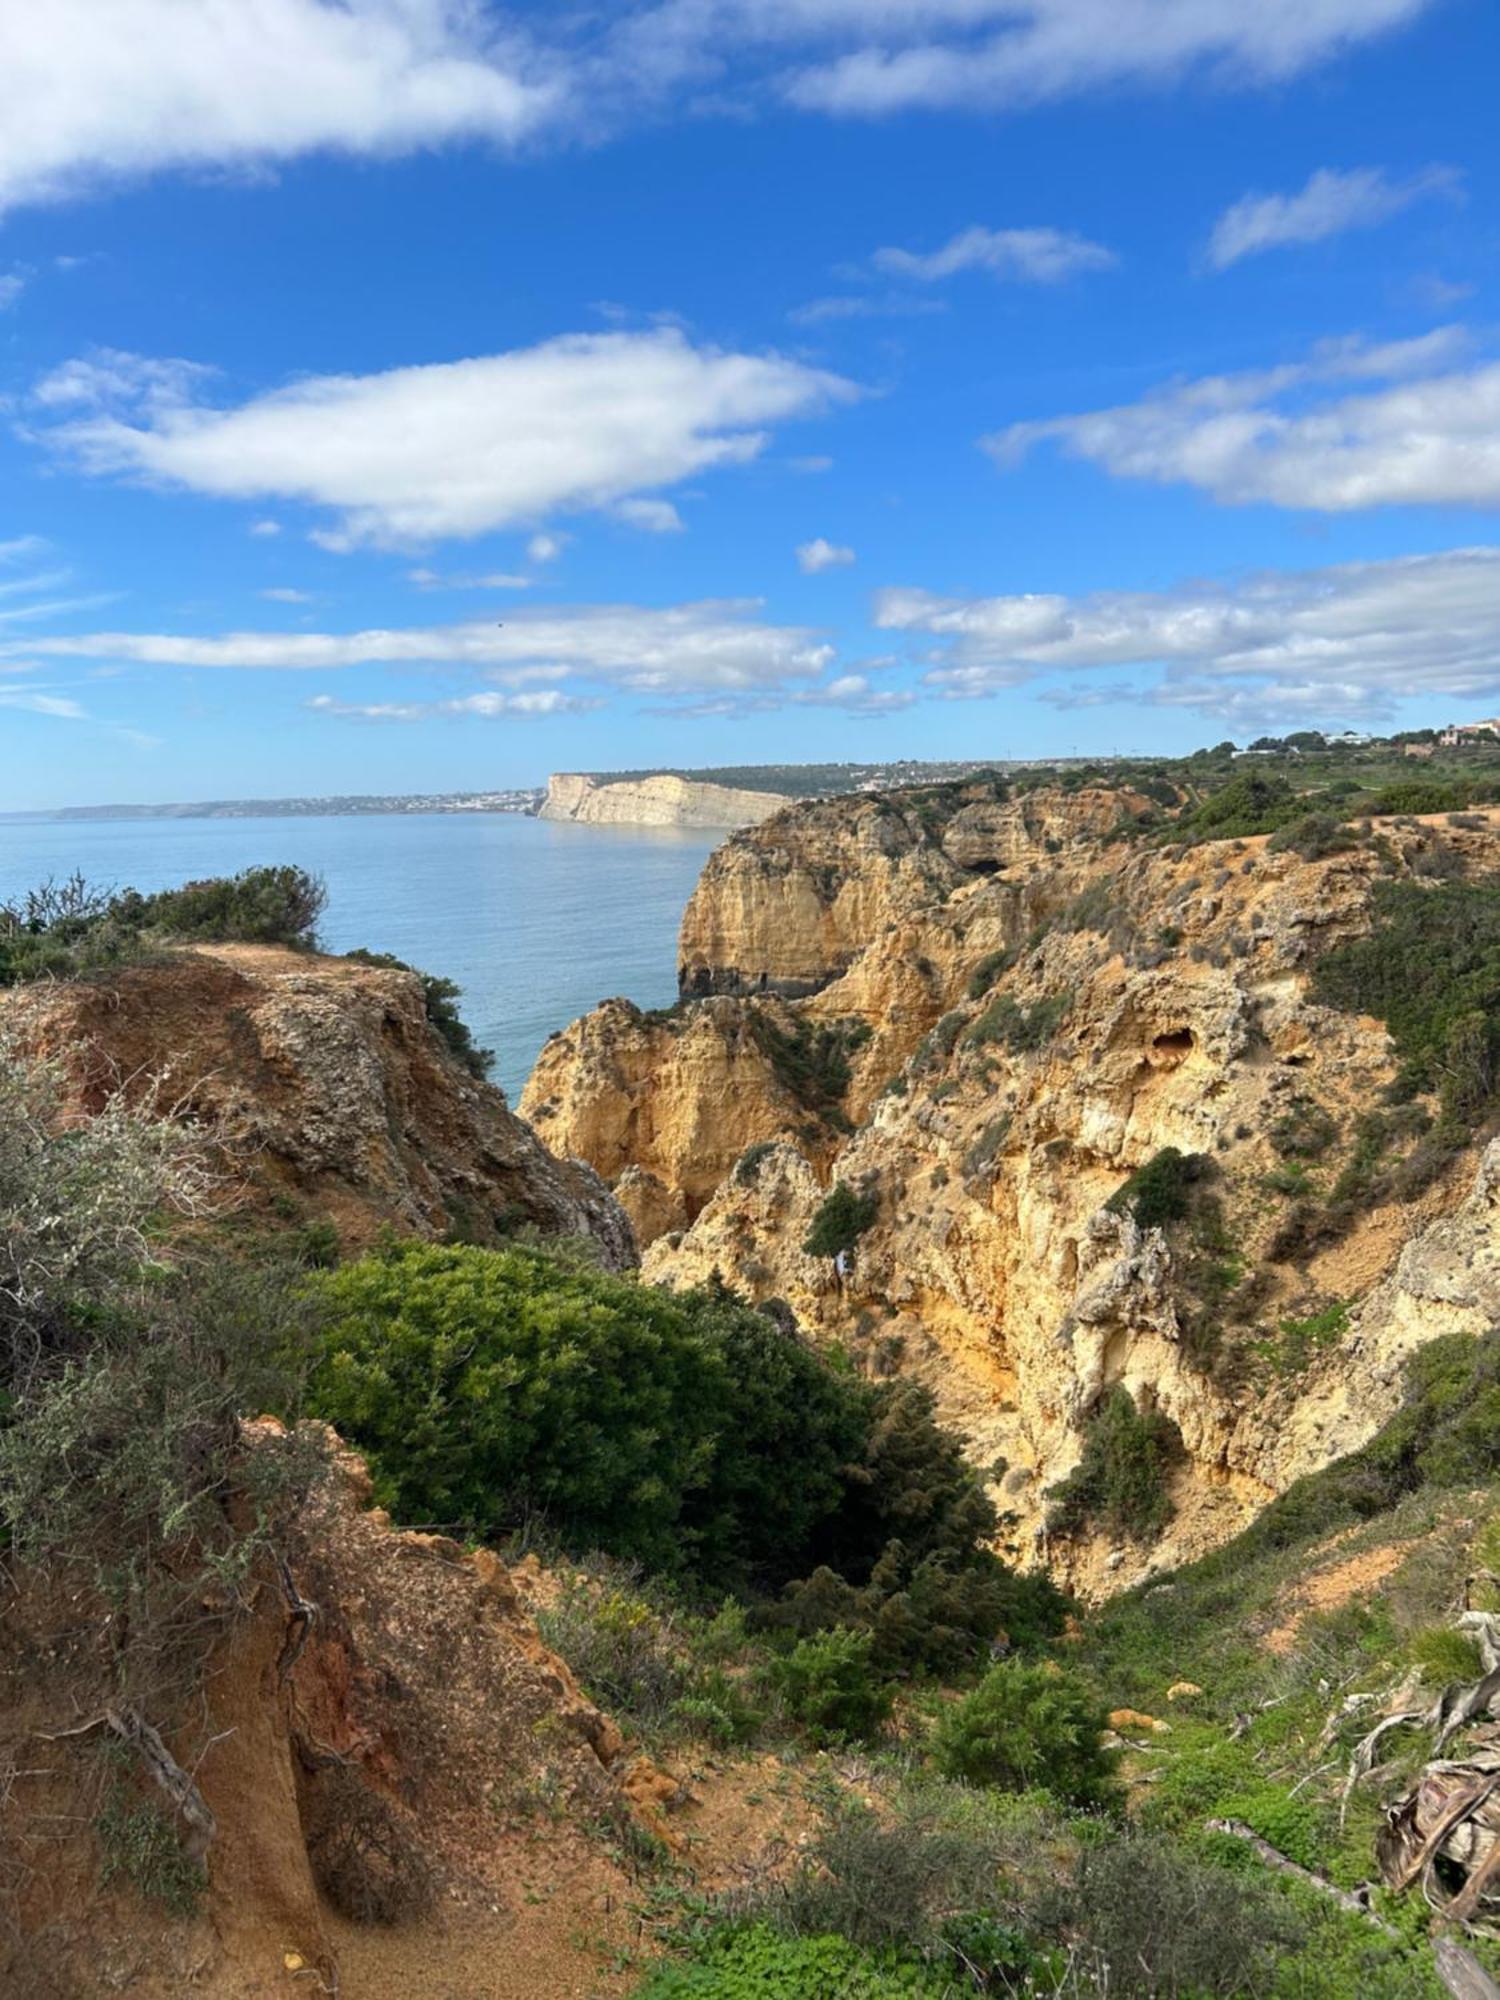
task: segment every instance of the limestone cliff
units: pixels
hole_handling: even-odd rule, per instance
[[[549,1234],[591,1234],[612,1269],[634,1262],[634,1243],[623,1213],[590,1167],[552,1155],[496,1088],[469,1075],[450,1055],[427,1021],[420,982],[411,972],[257,946],[201,947],[87,982],[20,987],[0,996],[0,1027],[22,1046],[61,1057],[74,1081],[79,1109],[93,1111],[113,1092],[156,1090],[159,1104],[212,1133],[226,1165],[226,1203],[250,1203],[272,1217],[331,1219],[349,1249],[362,1245],[384,1225],[435,1236],[456,1227],[481,1240],[526,1222]]]
[[[549,777],[547,793],[539,814],[542,819],[597,824],[623,824],[701,829],[732,829],[757,824],[782,809],[788,801],[780,795],[713,785],[666,774],[606,783],[586,774],[557,773]]]
[[[996,801],[974,786],[943,800],[846,800],[800,808],[730,842],[709,862],[684,922],[684,986],[721,994],[655,1024],[615,1009],[568,1030],[527,1090],[553,1106],[548,1138],[630,1185],[651,1176],[646,1276],[676,1284],[720,1274],[755,1297],[784,1296],[807,1323],[853,1347],[872,1371],[919,1374],[970,1441],[1030,1548],[1090,1594],[1178,1562],[1229,1536],[1293,1478],[1364,1440],[1391,1411],[1402,1355],[1437,1332],[1484,1317],[1500,1225],[1487,1178],[1465,1206],[1475,1159],[1462,1155],[1409,1199],[1367,1205],[1324,1232],[1302,1227],[1299,1184],[1274,1136],[1302,1117],[1326,1131],[1311,1183],[1329,1189],[1352,1160],[1395,1069],[1382,1025],[1312,1003],[1307,972],[1319,950],[1368,926],[1374,883],[1389,876],[1500,869],[1500,812],[1456,824],[1387,820],[1373,839],[1313,862],[1255,839],[1162,849],[1107,837],[1140,803],[1108,792]],[[1088,1535],[1047,1543],[1048,1490],[1076,1464],[1101,1397],[1118,1384],[1180,1430],[1173,1524],[1153,1547]],[[742,1054],[757,1015],[769,1009],[806,1037],[820,1021],[863,1023],[839,1120],[794,1118]],[[1144,1228],[1109,1205],[1132,1173],[1169,1146],[1204,1160],[1212,1191],[1199,1233]],[[800,1249],[833,1172],[879,1200],[847,1286]],[[1283,1329],[1322,1314],[1327,1342],[1288,1364]],[[759,997],[777,984],[804,998]]]

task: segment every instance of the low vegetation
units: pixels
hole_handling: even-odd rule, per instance
[[[1104,1396],[1085,1431],[1082,1455],[1074,1471],[1050,1490],[1049,1530],[1063,1535],[1090,1529],[1144,1542],[1156,1538],[1174,1515],[1169,1485],[1172,1470],[1184,1455],[1178,1427],[1157,1410],[1139,1411],[1129,1391],[1118,1385]]]
[[[324,885],[299,867],[250,868],[235,877],[197,881],[146,896],[132,889],[115,892],[96,889],[76,875],[60,883],[51,881],[0,907],[0,986],[36,979],[86,977],[135,962],[173,944],[245,942],[308,950],[316,948],[316,927],[325,903]]]

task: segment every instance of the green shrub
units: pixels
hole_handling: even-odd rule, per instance
[[[1371,816],[1424,815],[1459,811],[1470,802],[1475,794],[1470,786],[1430,780],[1406,780],[1389,784],[1361,800],[1361,810]]]
[[[144,897],[131,890],[113,900],[112,913],[136,929],[199,942],[255,942],[308,950],[316,948],[316,925],[327,901],[323,882],[297,866],[250,867],[232,878],[208,878]]]
[[[1349,828],[1328,813],[1313,811],[1282,826],[1267,840],[1267,851],[1293,851],[1307,862],[1350,849],[1355,843]]]
[[[1282,1963],[1304,1940],[1310,1927],[1275,1887],[1202,1861],[1163,1840],[1140,1837],[1083,1846],[1071,1880],[1042,1896],[1030,1915],[1038,1928],[1070,1944],[1082,1992],[1147,2000],[1271,2000]],[[1330,1993],[1331,1988],[1308,1986],[1306,1992]]]
[[[1163,839],[1189,844],[1209,840],[1242,838],[1272,831],[1305,812],[1305,803],[1284,779],[1252,770],[1240,773],[1205,798],[1164,833]]]
[[[145,1901],[158,1904],[167,1914],[181,1919],[195,1914],[207,1883],[205,1871],[183,1849],[174,1822],[156,1801],[140,1796],[122,1773],[111,1783],[93,1825],[99,1848],[99,1881],[104,1888],[122,1879]]]
[[[779,1584],[799,1573],[818,1524],[844,1504],[844,1469],[866,1426],[861,1386],[835,1374],[798,1338],[719,1289],[678,1295],[559,1262],[536,1250],[409,1246],[390,1249],[314,1280],[333,1320],[313,1387],[318,1409],[372,1456],[381,1498],[407,1521],[439,1521],[492,1535],[539,1508],[575,1548],[600,1550],[706,1580]]]
[[[693,1962],[659,1965],[636,1990],[637,2000],[791,2000],[941,2000],[952,1988],[921,1966],[887,1954],[872,1954],[834,1935],[787,1937],[762,1924],[719,1932],[699,1947]]]
[[[1142,1229],[1168,1225],[1186,1218],[1190,1211],[1193,1190],[1212,1172],[1212,1162],[1203,1154],[1183,1154],[1178,1148],[1168,1145],[1137,1169],[1105,1205],[1112,1213],[1130,1213]]]
[[[50,881],[0,908],[0,986],[42,977],[83,977],[138,962],[161,944],[183,942],[247,942],[277,944],[301,950],[316,949],[316,925],[327,897],[322,882],[298,867],[249,868],[236,877],[203,880],[148,896],[131,889],[115,894],[91,889],[78,874],[61,883]]]
[[[999,1042],[1013,1053],[1036,1052],[1051,1041],[1071,1009],[1072,997],[1070,992],[1041,997],[1027,1008],[1008,993],[996,996],[969,1029],[964,1039],[971,1047]]]
[[[969,1000],[976,1001],[984,997],[1000,977],[1015,961],[1015,952],[1006,947],[986,954],[975,967],[967,984],[966,991]]]
[[[879,1195],[873,1188],[857,1195],[845,1182],[835,1184],[816,1211],[802,1246],[804,1254],[814,1257],[834,1257],[853,1248],[861,1236],[872,1227],[879,1213]]]
[[[1041,1788],[1070,1803],[1097,1806],[1112,1797],[1113,1759],[1100,1742],[1108,1721],[1104,1708],[1082,1678],[1049,1662],[1036,1665],[1007,1660],[991,1668],[977,1688],[943,1710],[932,1742],[937,1769],[950,1778],[1017,1791]]]
[[[1298,1159],[1314,1159],[1322,1157],[1338,1137],[1339,1129],[1337,1122],[1322,1106],[1306,1095],[1293,1096],[1287,1107],[1270,1125],[1267,1136],[1275,1150],[1283,1156]]]
[[[1321,1003],[1382,1019],[1406,1068],[1408,1087],[1443,1087],[1445,1113],[1467,1130],[1492,1103],[1500,1057],[1500,883],[1490,880],[1476,883],[1448,882],[1427,889],[1408,881],[1377,883],[1374,896],[1375,923],[1369,935],[1327,951],[1314,966],[1312,992]]]
[[[1002,1628],[1016,1646],[1036,1645],[1062,1628],[1068,1603],[1043,1575],[1017,1576],[986,1545],[996,1532],[996,1513],[958,1439],[935,1422],[931,1392],[908,1379],[879,1384],[869,1391],[870,1425],[862,1450],[850,1469],[847,1500],[819,1538],[820,1564],[764,1615],[767,1622],[802,1634],[840,1624],[870,1629],[880,1664],[895,1669],[928,1667],[945,1673],[976,1663]]]
[[[837,1626],[802,1639],[789,1653],[773,1661],[768,1676],[788,1715],[817,1743],[832,1744],[869,1740],[879,1732],[889,1718],[892,1698],[889,1684],[880,1677],[872,1663],[872,1636],[869,1631]]]
[[[483,1078],[489,1074],[496,1060],[494,1052],[475,1043],[472,1033],[458,1012],[457,1003],[462,991],[453,981],[420,971],[391,954],[357,948],[345,954],[347,958],[363,964],[411,973],[420,981],[425,1013],[429,1024],[440,1037],[455,1060],[473,1076]]]
[[[750,1033],[769,1062],[777,1081],[800,1106],[836,1124],[842,1122],[841,1107],[852,1080],[851,1056],[871,1038],[870,1024],[858,1019],[829,1022],[813,1021],[802,1015],[792,1015],[789,1026],[783,1026],[769,1009],[755,1006],[747,1015]]]
[[[1279,1322],[1279,1338],[1271,1344],[1269,1356],[1277,1372],[1285,1376],[1294,1376],[1303,1373],[1320,1352],[1339,1341],[1349,1326],[1349,1308],[1344,1302],[1335,1300],[1317,1312],[1301,1319],[1286,1317]]]
[[[1052,1505],[1047,1525],[1064,1535],[1092,1527],[1142,1541],[1156,1537],[1175,1513],[1168,1486],[1171,1470],[1184,1454],[1178,1427],[1158,1411],[1138,1412],[1129,1391],[1118,1385],[1102,1400],[1085,1433],[1081,1462],[1064,1480],[1047,1489]]]

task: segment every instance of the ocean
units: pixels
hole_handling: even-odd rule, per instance
[[[0,899],[48,878],[79,871],[94,885],[147,891],[262,864],[295,863],[321,876],[329,889],[321,940],[331,952],[363,947],[388,952],[462,987],[461,1011],[481,1044],[496,1051],[495,1078],[515,1100],[546,1037],[606,997],[623,995],[649,1008],[676,998],[676,942],[679,919],[704,860],[724,836],[710,832],[552,823],[512,814],[442,813],[229,819],[59,820],[0,818]]]

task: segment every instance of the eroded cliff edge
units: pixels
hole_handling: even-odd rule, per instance
[[[647,1240],[646,1275],[673,1284],[721,1276],[754,1298],[785,1297],[807,1324],[851,1347],[870,1371],[918,1374],[969,1439],[1026,1549],[1091,1594],[1176,1564],[1229,1537],[1293,1479],[1364,1441],[1395,1406],[1402,1357],[1430,1337],[1484,1319],[1498,1240],[1492,1169],[1469,1150],[1420,1169],[1422,1109],[1381,1113],[1397,1068],[1382,1023],[1315,1003],[1309,973],[1322,951],[1369,928],[1378,882],[1489,873],[1500,867],[1500,814],[1381,821],[1339,851],[1311,860],[1257,838],[1174,847],[1117,838],[1145,801],[1106,790],[1005,797],[981,785],[798,806],[731,840],[710,859],[684,919],[679,965],[685,1002],[655,1017],[614,1001],[548,1043],[522,1101],[552,1146],[588,1160],[613,1184]],[[1118,1387],[1181,1434],[1170,1525],[1154,1543],[1090,1532],[1049,1535],[1049,1490],[1076,1466],[1105,1399]],[[801,1247],[833,1178],[873,1198],[847,1285]],[[1121,1191],[1166,1148],[1198,1164],[1203,1183],[1175,1227],[1141,1226]],[[1362,1202],[1324,1200],[1376,1141],[1394,1164]],[[1316,1156],[1297,1153],[1297,1130],[1315,1134]]]
[[[407,970],[242,943],[174,950],[157,963],[128,967],[90,981],[25,985],[0,994],[0,1032],[23,1051],[58,1057],[65,1068],[78,1110],[93,1114],[118,1090],[137,1101],[149,1091],[159,1112],[193,1123],[212,1136],[225,1179],[219,1206],[276,1222],[331,1221],[347,1251],[364,1247],[385,1225],[407,1233],[491,1241],[527,1224],[544,1235],[589,1235],[608,1269],[634,1264],[635,1243],[622,1211],[591,1166],[552,1154],[496,1088],[455,1062],[428,1021],[420,978]]]

